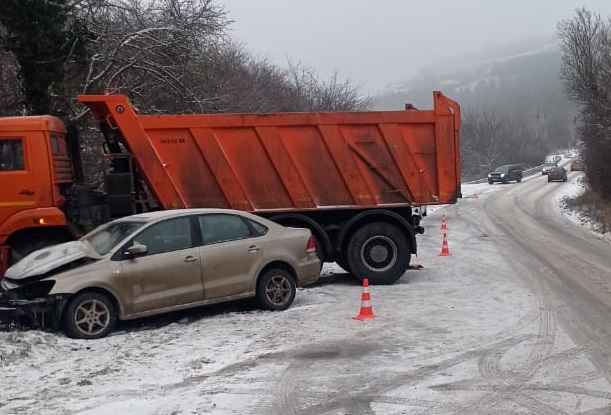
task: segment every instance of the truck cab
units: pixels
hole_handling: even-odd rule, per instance
[[[66,129],[64,123],[58,118],[50,116],[32,116],[30,117],[10,117],[0,118],[0,192],[0,247],[5,247],[0,252],[0,276],[3,274],[8,262],[9,251],[7,246],[11,245],[15,256],[22,256],[37,247],[40,243],[38,239],[42,230],[65,229],[66,219],[64,212],[59,208],[65,203],[65,198],[61,193],[61,188],[72,184],[73,174],[66,141]],[[64,235],[59,232],[53,237],[59,241]]]

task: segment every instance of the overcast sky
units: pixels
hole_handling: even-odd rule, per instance
[[[251,51],[269,58],[276,63],[286,67],[287,58],[313,68],[325,79],[336,70],[343,78],[348,78],[356,84],[362,85],[365,92],[374,93],[388,84],[405,79],[435,62],[452,55],[472,52],[501,43],[528,38],[554,35],[558,20],[572,17],[576,8],[583,7],[606,16],[611,13],[611,0],[430,0],[426,1],[404,0],[257,0],[218,0],[226,8],[233,23],[233,35]]]

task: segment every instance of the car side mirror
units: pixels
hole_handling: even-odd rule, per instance
[[[131,258],[132,258],[144,255],[148,253],[148,248],[146,245],[140,244],[134,244],[126,249],[125,253],[126,257]]]

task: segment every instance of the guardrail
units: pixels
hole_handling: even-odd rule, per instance
[[[541,171],[543,166],[544,165],[540,165],[535,167],[523,170],[523,175],[528,176],[534,175],[536,173]],[[486,178],[482,178],[484,179],[479,179],[471,181],[465,182],[462,183],[464,184],[478,184],[485,183],[489,180]]]

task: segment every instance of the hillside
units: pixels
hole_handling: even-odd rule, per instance
[[[412,79],[389,86],[388,90],[374,97],[375,108],[381,110],[400,109],[407,101],[421,108],[430,108],[432,99],[431,91],[440,90],[460,103],[464,111],[475,111],[488,107],[501,116],[519,120],[539,131],[538,137],[547,142],[550,148],[566,148],[574,144],[574,121],[576,113],[574,105],[568,100],[560,76],[561,54],[557,40],[538,39],[525,41],[500,47],[468,56],[452,58],[422,72]]]

